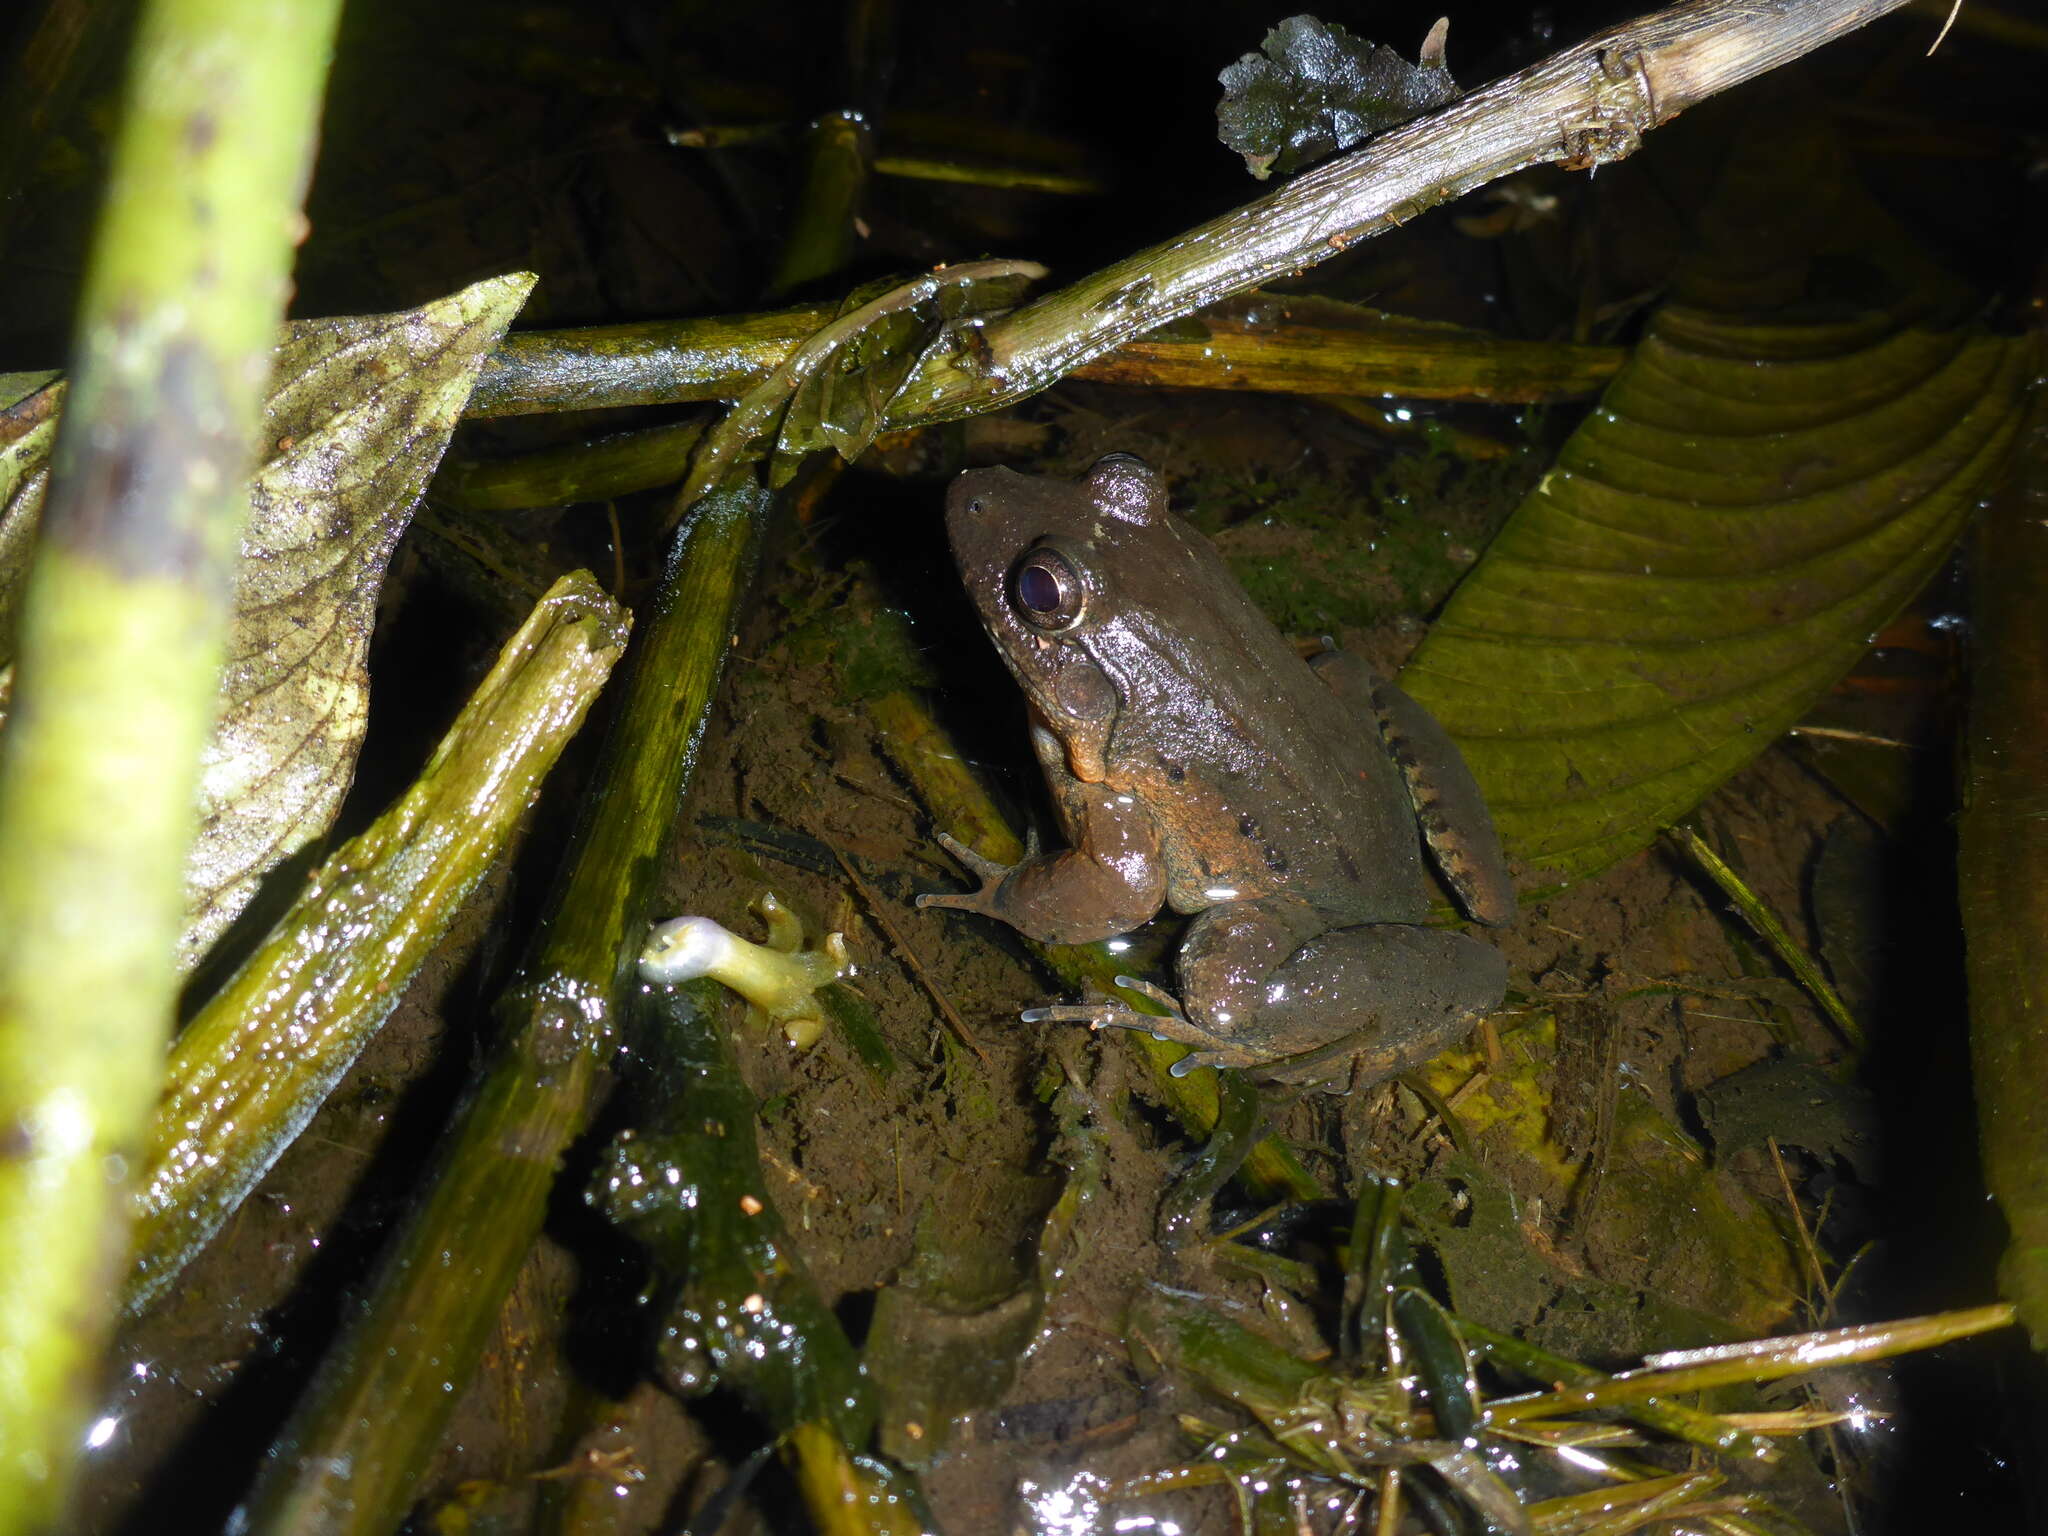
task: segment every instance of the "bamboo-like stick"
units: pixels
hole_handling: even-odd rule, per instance
[[[74,376],[19,635],[19,684],[0,771],[0,1534],[51,1527],[67,1485],[98,1354],[113,1320],[128,1227],[127,1188],[153,1109],[178,979],[173,957],[202,744],[212,723],[234,557],[272,348],[282,312],[338,5],[335,0],[152,0],[139,19],[103,212],[96,228],[74,344]]]
[[[1027,397],[1110,350],[1217,301],[1294,273],[1500,177],[1550,160],[1586,170],[1627,156],[1650,130],[1720,92],[1789,62],[1908,2],[1896,0],[1687,0],[1668,9],[1622,24],[1430,113],[1378,135],[1358,150],[1311,169],[1274,192],[956,337],[952,349],[934,349],[891,407],[891,428],[982,413]]]
[[[146,1306],[210,1238],[301,1129],[399,1001],[414,973],[439,944],[464,901],[502,852],[623,650],[630,621],[584,571],[560,579],[509,641],[415,782],[376,822],[329,857],[267,940],[182,1032],[173,1048],[154,1136],[142,1170],[129,1307]]]
[[[489,512],[607,500],[680,481],[710,420],[703,418],[608,435],[598,439],[503,458],[445,461],[433,480],[428,499],[466,512]]]
[[[1122,385],[1256,390],[1307,395],[1391,395],[1414,399],[1541,403],[1589,397],[1610,381],[1626,354],[1622,348],[1520,340],[1393,316],[1378,318],[1325,300],[1254,295],[1217,305],[1166,335],[1142,335],[1075,367],[1072,377]],[[481,419],[566,410],[739,398],[764,379],[833,315],[828,310],[800,309],[772,313],[514,334],[487,360],[466,414]],[[1350,310],[1343,324],[1331,318],[1336,310]]]

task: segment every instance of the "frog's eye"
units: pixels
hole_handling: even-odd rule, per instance
[[[1017,567],[1012,581],[1013,604],[1025,622],[1043,631],[1058,632],[1073,628],[1083,617],[1088,590],[1084,577],[1071,560],[1057,549],[1041,546],[1029,552]]]

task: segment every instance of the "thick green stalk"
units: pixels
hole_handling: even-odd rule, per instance
[[[892,70],[895,9],[894,0],[848,0],[841,52],[838,110],[818,114],[806,130],[805,183],[769,285],[770,295],[789,294],[845,268],[856,248],[860,215],[864,207]]]
[[[627,432],[515,456],[492,459],[444,461],[428,491],[430,501],[465,511],[488,512],[601,501],[680,481],[710,420],[698,419]]]
[[[811,333],[834,318],[831,306],[807,306],[779,312],[514,334],[485,361],[465,415],[486,418],[590,408],[735,398],[761,379]]]
[[[263,1533],[386,1533],[396,1527],[495,1326],[501,1305],[540,1228],[562,1150],[586,1127],[618,1037],[618,1008],[647,924],[662,849],[678,814],[729,645],[732,617],[749,582],[768,497],[750,489],[706,498],[680,530],[657,603],[642,632],[569,864],[520,979],[498,1004],[504,1038],[496,1059],[456,1117],[424,1199],[392,1242],[367,1301],[322,1368],[267,1461],[248,1505],[248,1528]]]
[[[113,1317],[127,1237],[126,1188],[150,1120],[178,978],[173,959],[202,742],[211,724],[236,541],[333,34],[337,0],[153,0],[140,20],[107,192],[80,307],[71,384],[42,535],[21,618],[17,702],[0,767],[0,1453],[0,1533],[49,1525],[62,1498],[95,1361]]]
[[[872,167],[875,134],[871,125],[854,112],[840,111],[820,116],[807,131],[806,180],[796,223],[791,230],[770,289],[771,296],[789,294],[844,267],[854,251],[855,222],[863,203]]]
[[[163,1100],[142,1176],[129,1305],[146,1305],[214,1233],[297,1134],[399,1001],[412,977],[441,941],[462,904],[508,843],[564,746],[573,737],[625,645],[629,620],[585,571],[562,578],[509,641],[415,782],[374,824],[328,857],[268,939],[181,1033],[171,1054]]]
[[[2048,1352],[2048,1084],[2048,813],[2048,628],[2042,621],[2042,596],[2048,584],[2048,532],[2040,513],[2048,488],[2048,411],[2037,396],[2012,483],[1979,527],[1975,573],[1977,624],[1959,842],[1959,900],[1965,935],[1973,1071],[1984,1179],[2008,1226],[2008,1243],[1999,1271],[2001,1290],[2017,1307],[2036,1351]]]

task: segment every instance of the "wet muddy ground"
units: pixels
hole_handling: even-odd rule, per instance
[[[777,1032],[733,1015],[743,1070],[762,1107],[758,1122],[768,1185],[815,1281],[859,1342],[884,1286],[905,1285],[953,1322],[969,1359],[986,1326],[991,1377],[1015,1374],[953,1429],[925,1477],[934,1515],[947,1530],[1064,1529],[1047,1511],[1109,1482],[1182,1464],[1196,1448],[1175,1413],[1217,1417],[1133,1348],[1127,1321],[1134,1299],[1165,1285],[1207,1297],[1310,1351],[1332,1323],[1330,1292],[1306,1294],[1281,1309],[1267,1287],[1196,1246],[1162,1242],[1161,1203],[1197,1148],[1160,1105],[1131,1042],[1071,1026],[1022,1024],[1018,1010],[1062,995],[1001,925],[917,909],[917,892],[960,887],[876,719],[875,692],[923,679],[917,695],[1020,820],[1053,835],[1025,742],[1020,702],[940,559],[939,484],[842,478],[809,526],[782,530],[733,653],[724,696],[673,857],[665,905],[758,933],[747,906],[768,888],[819,930],[845,931],[898,1071],[878,1083],[839,1036],[793,1051]],[[1431,1064],[1416,1082],[1364,1086],[1352,1094],[1267,1090],[1269,1121],[1333,1198],[1345,1198],[1365,1171],[1400,1176],[1444,1297],[1462,1316],[1610,1367],[1645,1351],[1797,1327],[1822,1309],[1798,1226],[1817,1231],[1831,1280],[1848,1254],[1872,1239],[1895,1253],[1902,1231],[1885,1209],[1886,1164],[1922,1159],[1856,1083],[1830,1074],[1847,1055],[1829,1025],[1673,846],[1527,904],[1500,940],[1512,965],[1511,994],[1486,1033]],[[163,1308],[131,1329],[108,1413],[121,1425],[95,1460],[86,1526],[107,1531],[147,1529],[164,1499],[223,1514],[416,1181],[451,1095],[490,1032],[489,1003],[560,819],[544,817],[515,869],[492,886],[327,1107]],[[632,1117],[632,1060],[616,1102],[564,1171],[547,1240],[535,1252],[468,1389],[418,1518],[538,1529],[584,1506],[607,1511],[608,1529],[671,1529],[752,1448],[757,1433],[734,1400],[683,1405],[651,1385],[644,1267],[577,1197],[600,1148]],[[1112,446],[1167,464],[1178,498],[1252,578],[1271,567],[1307,568],[1332,536],[1269,514],[1181,501],[1185,486],[1252,486],[1291,472],[1299,496],[1389,553],[1377,582],[1377,623],[1334,633],[1390,671],[1424,626],[1408,602],[1434,604],[1459,558],[1430,563],[1402,540],[1478,548],[1541,458],[1428,470],[1442,502],[1388,516],[1372,498],[1420,471],[1341,424],[1258,403],[1057,396],[1027,415],[1048,467],[1070,472]],[[1865,884],[1838,919],[1866,926],[1821,934],[1809,916],[1824,848],[1849,840],[1882,858],[1881,836],[1792,746],[1770,750],[1709,802],[1696,820],[1803,942],[1835,961],[1879,1048],[1950,1070],[1960,1017],[1888,1008],[1855,968],[1898,919]],[[1086,1138],[1093,1178],[1021,1362],[1013,1335],[961,1299],[1009,1296]],[[1923,1256],[1893,1268],[1880,1293],[1917,1306],[1968,1301],[1983,1256]],[[1233,1501],[1222,1489],[1156,1494],[1114,1512],[1177,1522],[1183,1531],[1233,1528]],[[1818,1530],[1839,1529],[1841,1507],[1811,1459],[1796,1456],[1773,1494]],[[796,1520],[787,1491],[765,1481],[757,1517],[763,1530]],[[1259,1214],[1234,1190],[1218,1199],[1218,1228]],[[1053,1095],[1089,1107],[1081,1130],[1061,1127]],[[1012,426],[985,434],[1012,459]]]

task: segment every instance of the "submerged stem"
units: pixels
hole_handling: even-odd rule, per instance
[[[505,1042],[450,1129],[426,1196],[394,1239],[367,1302],[326,1361],[266,1463],[248,1505],[249,1526],[267,1532],[385,1533],[399,1523],[542,1222],[561,1151],[587,1126],[604,1072],[618,1043],[617,1009],[646,928],[659,859],[693,769],[770,498],[753,489],[721,492],[696,506],[676,539],[655,611],[646,621],[569,863],[519,981],[499,1002]]]

